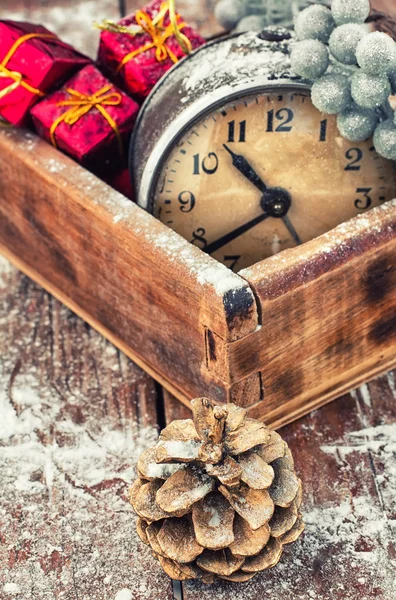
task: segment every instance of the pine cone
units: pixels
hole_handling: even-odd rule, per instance
[[[192,400],[193,419],[174,421],[162,431],[157,445],[144,451],[138,462],[139,477],[130,489],[130,501],[138,516],[137,531],[142,541],[149,545],[165,571],[171,578],[179,580],[198,579],[210,584],[216,577],[242,583],[252,578],[257,572],[276,566],[281,556],[284,545],[296,541],[304,528],[299,510],[302,502],[302,484],[295,474],[293,458],[287,445],[277,433],[270,430],[262,423],[247,417],[244,409],[234,405],[216,406],[205,397]]]

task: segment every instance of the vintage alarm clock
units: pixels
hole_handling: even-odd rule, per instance
[[[338,133],[335,116],[324,115],[312,105],[309,86],[291,73],[289,57],[290,33],[286,30],[264,30],[218,39],[201,48],[175,66],[159,83],[147,100],[141,112],[131,147],[131,171],[139,204],[192,243],[232,269],[238,271],[282,250],[311,240],[354,216],[395,197],[396,183],[394,163],[378,156],[370,140],[362,143],[350,143]]]

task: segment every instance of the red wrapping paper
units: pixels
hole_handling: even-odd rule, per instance
[[[62,83],[79,69],[91,62],[88,58],[76,51],[69,45],[56,38],[54,39],[45,39],[35,38],[27,40],[20,45],[5,66],[8,70],[22,74],[23,81],[42,92],[46,93]],[[20,85],[0,99],[0,115],[10,123],[16,126],[22,126],[28,123],[29,109],[43,97],[35,94]],[[0,24],[0,64],[2,62],[15,42],[21,37],[32,33],[47,34],[51,33],[44,27],[21,22],[2,20]],[[0,79],[0,92],[14,83],[13,79],[6,77],[3,73]]]
[[[156,48],[145,50],[127,62],[117,74],[117,69],[126,55],[144,46],[152,41],[152,37],[147,33],[138,34],[134,37],[124,33],[115,33],[104,30],[101,34],[98,56],[98,64],[110,79],[114,80],[120,87],[140,100],[144,99],[164,73],[170,69],[174,63],[169,56],[164,60],[158,61],[156,54]],[[205,39],[191,27],[187,26],[180,30],[190,41],[193,49],[198,48],[205,43]],[[180,60],[185,54],[173,34],[166,42],[173,54]],[[162,0],[155,0],[142,10],[152,19],[156,17],[162,5]],[[134,14],[122,19],[118,24],[129,27],[136,27],[136,19]],[[165,27],[170,23],[168,12],[163,23]]]
[[[113,177],[107,180],[106,183],[125,196],[130,200],[135,201],[133,188],[130,177],[130,173],[128,168],[124,168],[121,172],[118,173]]]
[[[127,161],[127,144],[140,106],[127,95],[113,85],[93,65],[89,65],[80,71],[59,90],[49,95],[30,110],[37,133],[51,143],[51,128],[57,119],[73,108],[69,106],[59,106],[59,102],[70,101],[75,98],[66,90],[70,89],[86,96],[92,96],[107,85],[112,86],[108,94],[120,94],[121,102],[116,105],[102,105],[110,117],[116,123],[123,145],[123,151],[121,155],[117,136],[113,128],[97,107],[93,107],[73,124],[60,122],[53,134],[58,148],[73,158],[82,165],[106,181],[125,168]]]

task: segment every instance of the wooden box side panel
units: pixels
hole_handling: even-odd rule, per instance
[[[252,293],[246,282],[187,242],[144,211],[32,134],[8,130],[0,133],[0,248],[17,266],[81,316],[182,399],[207,394],[220,401],[226,401],[228,373],[217,373],[215,378],[207,367],[205,331],[212,330],[224,340],[234,340],[254,330],[257,324],[256,304]]]
[[[277,425],[285,423],[332,399],[377,375],[396,364],[396,200],[344,224],[332,232],[299,248],[288,251],[242,272],[253,288],[260,305],[262,327],[258,332],[233,344],[230,368],[236,377],[246,376],[260,370],[265,399],[251,411]]]

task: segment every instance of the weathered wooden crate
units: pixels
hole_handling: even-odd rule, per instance
[[[250,408],[251,414],[279,427],[396,365],[396,200],[373,210],[300,247],[285,251],[236,275],[31,133],[4,129],[0,133],[0,250],[18,267],[103,334],[186,405],[191,397],[206,395],[220,402],[232,401]]]

